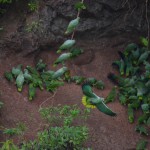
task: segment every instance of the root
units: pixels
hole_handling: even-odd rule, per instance
[[[56,90],[55,92],[52,96],[48,98],[40,104],[39,109],[39,110],[42,109],[42,105],[46,103],[48,101],[55,97],[55,96],[57,92]],[[52,99],[51,105],[53,106],[53,101]]]

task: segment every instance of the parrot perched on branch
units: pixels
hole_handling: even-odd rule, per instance
[[[75,44],[75,40],[66,40],[59,48],[57,51],[57,53],[60,53],[64,50],[68,50],[69,49]]]
[[[69,34],[72,33],[79,23],[80,18],[78,16],[77,18],[71,21],[70,22],[65,33],[65,34]]]
[[[85,95],[87,99],[87,103],[89,103],[97,108],[97,109],[105,114],[109,115],[110,116],[116,116],[116,113],[115,113],[107,107],[104,103],[104,98],[102,98],[98,96],[94,93],[93,92],[91,86],[88,84],[83,84],[82,87],[83,94]]]

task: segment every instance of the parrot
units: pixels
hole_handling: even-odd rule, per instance
[[[69,34],[72,33],[79,23],[80,17],[77,17],[77,18],[71,21],[70,22],[65,33],[65,34]]]
[[[105,87],[104,83],[100,80],[99,81],[98,80],[94,86],[95,87],[98,89],[99,89],[103,90]]]
[[[54,66],[58,65],[60,63],[64,64],[64,60],[65,61],[71,58],[72,57],[72,53],[68,52],[70,53],[64,53],[60,55],[54,63]]]
[[[70,52],[72,53],[72,57],[76,57],[83,53],[85,51],[83,49],[77,48],[71,48]]]
[[[23,91],[22,90],[22,89],[24,82],[24,76],[22,70],[17,77],[16,80],[16,84],[19,92]]]
[[[81,76],[73,76],[72,78],[71,76],[71,81],[77,83],[75,84],[80,84],[84,82],[86,78]]]
[[[146,51],[142,54],[141,54],[138,60],[138,64],[140,64],[147,60],[150,53],[150,51]]]
[[[138,45],[134,43],[130,43],[132,44],[128,44],[124,52],[124,53],[127,57],[129,54],[129,52],[130,54],[132,50],[136,50],[138,47]]]
[[[15,68],[14,66],[12,69],[12,74],[13,74],[15,78],[19,75],[22,70],[22,64],[20,64]]]
[[[24,78],[27,83],[31,81],[32,81],[32,77],[30,73],[29,75],[29,71],[26,69],[24,69]]]
[[[44,64],[42,59],[40,59],[36,66],[36,69],[39,71],[44,71],[47,65],[45,63]]]
[[[142,111],[146,114],[150,113],[150,105],[145,103],[141,105]]]
[[[44,88],[43,87],[43,83],[41,79],[41,78],[35,76],[35,78],[34,76],[32,82],[34,87],[39,87],[42,91]]]
[[[116,116],[116,113],[115,113],[107,107],[104,103],[104,98],[102,98],[98,96],[94,93],[93,93],[92,89],[90,85],[85,83],[85,84],[82,85],[82,91],[84,95],[88,98],[90,103],[95,106],[97,107],[97,109],[107,115],[112,116]]]
[[[115,88],[114,86],[108,95],[105,99],[105,103],[113,102],[115,99],[117,95],[116,89],[117,87],[115,85]]]
[[[134,111],[131,104],[128,104],[128,119],[130,123],[133,123],[134,121]]]
[[[35,98],[36,89],[33,84],[34,83],[30,83],[29,86],[29,99],[30,101],[33,100],[34,96]]]
[[[116,84],[118,84],[118,85],[123,87],[127,84],[127,80],[126,82],[125,79],[112,73],[109,73],[108,76],[109,79]]]
[[[142,114],[138,119],[138,124],[141,124],[146,123],[149,117],[149,114]]]
[[[140,56],[140,51],[138,47],[137,49],[132,51],[131,53],[132,53],[133,64],[137,65],[135,64],[137,64],[137,60],[138,60]]]
[[[91,77],[92,78],[87,78],[86,81],[88,83],[92,86],[94,86],[96,84],[97,80],[95,78]]]
[[[5,74],[4,75],[7,80],[11,82],[13,81],[13,76],[11,72],[5,72]]]
[[[55,80],[51,80],[53,81],[49,81],[45,82],[47,91],[49,91],[54,92],[59,86],[63,86],[64,84],[64,82],[62,82]]]
[[[137,145],[136,148],[136,150],[146,150],[146,145],[149,143],[145,140],[140,140]]]
[[[34,68],[30,66],[27,66],[26,68],[31,74],[32,75],[37,76],[35,77],[40,77],[40,75],[38,71]]]
[[[67,40],[61,45],[57,51],[57,53],[61,53],[63,50],[67,50],[71,48],[75,43],[75,40],[74,40],[68,39],[70,40]]]
[[[127,101],[127,100],[126,96],[120,93],[119,94],[119,100],[122,105],[126,105]]]
[[[137,90],[137,95],[140,101],[141,100],[142,100],[144,95],[148,92],[148,89],[143,82],[139,81],[138,81],[135,86],[135,87]]]
[[[65,74],[66,71],[67,73],[68,69],[67,67],[63,67],[61,68],[55,72],[52,76],[52,79],[57,79],[61,77],[61,76]]]
[[[50,81],[51,80],[53,75],[55,72],[51,70],[44,72],[41,73],[41,77],[43,81]]]

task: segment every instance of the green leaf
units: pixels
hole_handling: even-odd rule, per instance
[[[80,2],[78,2],[75,4],[75,8],[78,10],[82,10],[83,8],[83,10],[86,9],[86,5],[85,7],[84,3]]]
[[[143,37],[140,37],[140,40],[143,45],[143,46],[148,47],[149,43],[148,39]]]

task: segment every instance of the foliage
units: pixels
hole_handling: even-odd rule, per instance
[[[137,44],[133,43],[129,44],[125,50],[124,52],[118,52],[121,59],[114,62],[113,61],[113,66],[116,66],[120,73],[120,75],[116,75],[111,73],[108,76],[112,81],[118,85],[119,95],[119,99],[121,104],[129,106],[128,107],[128,119],[130,123],[133,123],[135,120],[134,114],[137,109],[138,109],[142,110],[143,114],[138,118],[138,125],[137,125],[135,130],[141,134],[146,135],[147,137],[148,133],[147,129],[149,125],[150,124],[148,124],[150,116],[150,101],[149,97],[150,81],[150,68],[149,57],[150,51],[148,48],[148,42],[149,41],[144,38],[141,39],[142,46],[138,46]]]
[[[29,10],[33,12],[37,11],[38,9],[38,4],[39,6],[38,1],[39,0],[30,0],[28,4]]]
[[[6,129],[3,131],[3,133],[11,136],[16,135],[23,135],[26,129],[26,128],[25,124],[21,123],[19,123],[16,128],[12,128]]]
[[[13,2],[13,0],[0,0],[0,3],[4,4],[6,4],[4,3],[9,4]]]
[[[40,111],[41,116],[49,122],[49,123],[54,124],[60,125],[69,126],[72,124],[75,119],[87,119],[87,117],[88,117],[90,113],[90,109],[84,109],[82,112],[80,109],[77,105],[70,106],[66,105],[63,106],[59,105],[56,107],[52,106],[45,108],[41,108]]]
[[[2,144],[1,150],[19,150],[19,148],[14,144],[12,140],[7,140],[6,142],[2,142],[3,146]]]
[[[29,32],[36,32],[40,27],[40,21],[32,21],[31,24],[27,24],[26,31]]]
[[[69,106],[67,105],[63,106],[59,105],[56,107],[52,107],[52,106],[45,108],[41,108],[40,111],[41,116],[48,121],[48,124],[53,125],[55,126],[53,127],[49,127],[45,130],[39,133],[38,134],[38,139],[33,141],[34,142],[31,141],[23,144],[22,149],[23,150],[37,149],[38,150],[50,149],[55,150],[59,149],[63,150],[70,149],[81,149],[83,144],[88,137],[88,128],[84,126],[74,126],[72,125],[75,120],[80,121],[77,119],[86,119],[90,112],[86,109],[83,111],[81,111],[79,107],[76,106],[78,105]]]

